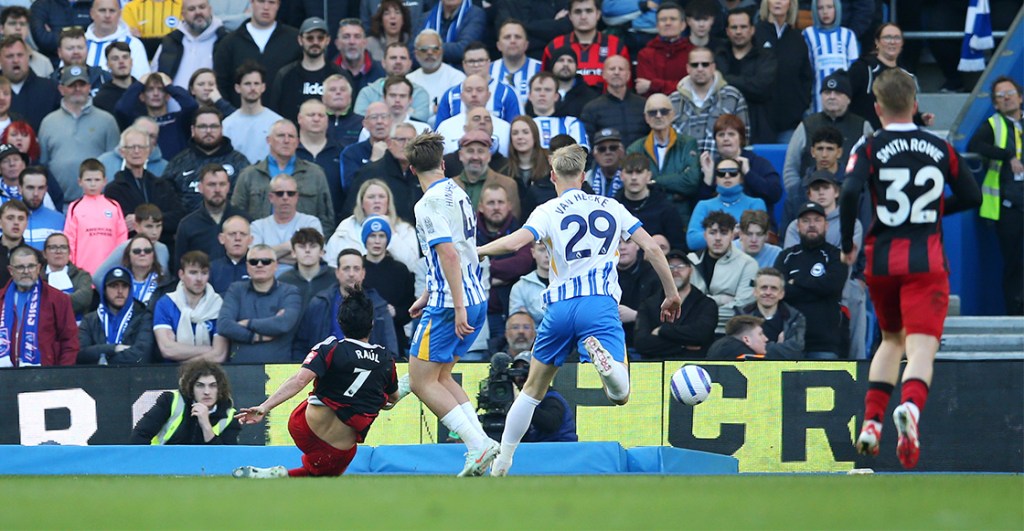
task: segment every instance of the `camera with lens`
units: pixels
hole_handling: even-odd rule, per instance
[[[482,411],[479,418],[485,432],[494,439],[500,439],[504,428],[506,415],[515,398],[514,389],[516,378],[525,379],[528,373],[528,367],[518,368],[513,368],[513,358],[506,353],[500,352],[492,356],[488,379],[481,381],[477,399],[478,409]]]

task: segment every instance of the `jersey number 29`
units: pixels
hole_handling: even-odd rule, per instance
[[[883,168],[879,170],[879,180],[889,183],[884,193],[886,200],[895,202],[897,207],[895,211],[882,204],[877,205],[876,210],[878,218],[883,224],[893,227],[901,225],[908,221],[913,224],[934,223],[937,219],[938,211],[926,207],[942,196],[944,179],[941,170],[934,166],[925,166],[916,173],[913,180],[914,185],[920,187],[930,186],[923,194],[911,201],[904,189],[910,181],[911,177],[910,170],[906,168]]]
[[[578,250],[574,249],[588,232],[593,235],[604,240],[598,252],[599,256],[606,254],[615,241],[617,231],[614,217],[608,212],[601,210],[596,210],[591,212],[586,220],[582,216],[574,214],[564,217],[560,226],[563,231],[571,225],[577,225],[575,234],[569,239],[565,249],[565,259],[569,261],[591,257],[591,250],[584,248]],[[604,219],[607,223],[607,227],[603,229],[598,227],[596,222],[600,219]]]

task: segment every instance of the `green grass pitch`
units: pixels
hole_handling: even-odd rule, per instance
[[[390,529],[647,529],[1024,529],[1024,475],[992,475],[885,474],[864,476],[826,475],[675,476],[616,476],[465,478],[409,476],[355,476],[315,479],[240,480],[224,477],[126,477],[122,476],[8,477],[0,480],[0,529]]]

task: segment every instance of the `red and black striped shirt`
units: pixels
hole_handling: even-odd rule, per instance
[[[941,219],[943,215],[975,207],[980,203],[980,191],[968,169],[962,168],[957,153],[947,141],[912,124],[892,124],[861,140],[854,148],[847,165],[841,201],[841,228],[843,252],[849,252],[853,244],[853,230],[859,196],[866,183],[871,195],[873,219],[864,241],[867,263],[865,273],[871,275],[899,275],[917,273],[949,272],[943,245]],[[943,198],[946,184],[953,190],[953,197]]]
[[[316,373],[312,394],[333,410],[343,421],[357,414],[375,417],[386,403],[388,395],[397,390],[397,378],[394,357],[385,348],[351,339],[337,340],[332,336],[314,347],[307,356],[302,366]]]
[[[551,59],[555,51],[566,46],[571,46],[577,56],[577,71],[583,78],[586,83],[595,87],[602,88],[604,83],[602,75],[604,62],[609,56],[618,55],[630,59],[628,49],[618,36],[597,32],[594,41],[588,45],[579,44],[574,31],[568,34],[557,36],[545,47],[542,57],[542,66],[544,70],[551,71],[552,67]]]

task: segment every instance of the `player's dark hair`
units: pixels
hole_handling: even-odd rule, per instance
[[[348,294],[342,302],[338,311],[338,324],[346,337],[365,341],[369,336],[373,326],[374,316],[373,304],[360,287],[354,287]]]
[[[844,142],[844,138],[841,132],[837,128],[830,126],[823,126],[815,131],[811,138],[810,146],[813,146],[821,142],[829,143],[841,148]]]
[[[731,231],[736,227],[736,219],[730,214],[724,211],[719,210],[711,212],[702,220],[701,225],[703,229],[707,229],[717,224],[720,230]]]
[[[751,315],[739,315],[730,319],[725,328],[726,335],[739,339],[744,335],[750,332],[757,327],[762,326],[764,319]]]
[[[231,392],[229,380],[223,368],[217,363],[203,359],[195,359],[182,364],[179,369],[179,393],[190,401],[194,400],[193,389],[198,379],[204,376],[214,376],[218,387],[217,402],[226,401],[231,402]]]

